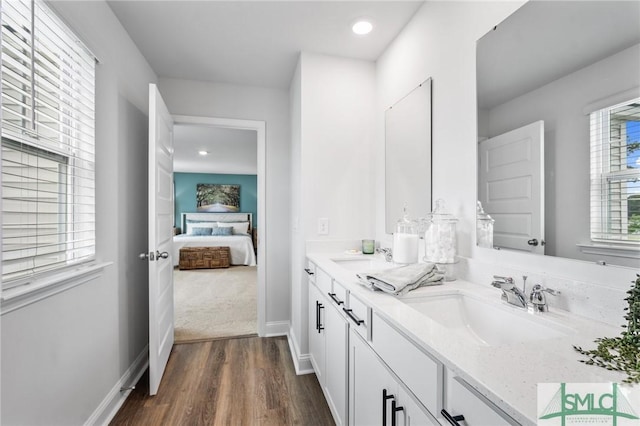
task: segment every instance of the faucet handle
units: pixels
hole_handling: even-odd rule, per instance
[[[555,296],[562,294],[560,291],[549,288],[546,288],[539,284],[535,284],[532,289],[532,294],[543,292],[545,292]]]

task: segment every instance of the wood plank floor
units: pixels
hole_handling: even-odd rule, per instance
[[[112,421],[111,425],[327,425],[334,425],[330,411],[314,374],[296,376],[286,338],[282,337],[270,338],[252,337],[175,345],[171,355],[157,395],[152,397],[148,396],[148,377],[146,373]]]

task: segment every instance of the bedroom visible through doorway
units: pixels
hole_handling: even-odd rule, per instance
[[[174,250],[174,305],[175,343],[181,343],[258,334],[258,258],[257,242],[260,231],[258,227],[258,132],[254,130],[204,124],[178,123],[174,127],[174,175],[175,213]]]

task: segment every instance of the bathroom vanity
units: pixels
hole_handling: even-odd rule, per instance
[[[358,283],[356,273],[377,268],[382,269],[393,266],[382,257],[323,253],[307,255],[309,307],[309,345],[311,362],[337,425],[445,425],[461,423],[469,426],[532,425],[537,423],[537,383],[621,382],[625,375],[580,363],[580,356],[571,345],[591,348],[596,337],[619,335],[620,329],[559,310],[536,314],[500,301],[500,289],[461,280],[415,290],[401,297],[371,291]]]

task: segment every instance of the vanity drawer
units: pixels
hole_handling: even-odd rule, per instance
[[[328,298],[332,299],[332,303],[341,308],[346,306],[347,296],[348,292],[346,288],[341,284],[337,281],[333,280],[333,291],[328,294]]]
[[[345,312],[349,318],[351,326],[360,336],[367,340],[370,340],[371,309],[352,294],[349,294],[348,303],[348,307],[345,308]]]
[[[438,415],[442,406],[443,384],[443,365],[415,346],[412,342],[375,313],[373,313],[372,334],[372,345],[374,349],[385,362],[407,386],[427,409],[434,415]]]
[[[325,272],[321,268],[316,268],[315,276],[316,278],[315,283],[318,288],[323,295],[327,295],[331,291],[332,287],[332,278]]]
[[[468,426],[488,426],[518,425],[519,423],[505,413],[470,386],[470,385],[460,377],[450,374],[447,380],[447,394],[446,411],[452,417],[461,415],[464,416],[464,424]],[[450,423],[443,417],[441,422],[446,425]]]

